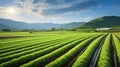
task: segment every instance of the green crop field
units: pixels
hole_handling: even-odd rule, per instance
[[[120,33],[84,33],[84,32],[60,31],[54,32],[56,31],[52,32],[35,32],[31,33],[27,32],[0,32],[0,67],[120,67]]]

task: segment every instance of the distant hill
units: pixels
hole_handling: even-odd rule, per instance
[[[85,22],[75,22],[64,24],[60,24],[46,23],[28,23],[17,21],[6,19],[0,19],[0,29],[9,29],[7,28],[14,30],[18,30],[29,29],[33,29],[37,30],[48,29],[46,30],[53,28],[53,27],[56,28],[73,28],[78,26],[84,23]]]
[[[97,18],[90,21],[82,25],[81,24],[79,28],[100,28],[113,27],[120,27],[120,17],[116,16],[106,16],[98,18]]]

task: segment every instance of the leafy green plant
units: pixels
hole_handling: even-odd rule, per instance
[[[97,67],[111,67],[112,66],[111,59],[110,54],[111,56],[110,51],[110,45],[111,47],[110,43],[111,45],[110,41],[111,35],[110,33],[106,38],[104,44],[103,44],[101,52],[99,58],[97,65]]]
[[[75,58],[73,57],[78,53],[90,43],[93,39],[94,38],[96,38],[96,36],[94,36],[90,38],[85,40],[76,46],[65,54],[58,58],[52,62],[46,65],[46,67],[63,67],[64,65],[65,64],[70,61],[71,58]]]
[[[90,63],[90,59],[93,57],[95,51],[99,45],[102,39],[105,35],[104,35],[100,37],[99,37],[96,39],[91,43],[90,44],[83,54],[79,56],[75,62],[72,66],[73,67],[87,67],[88,63]]]
[[[120,41],[113,33],[112,37],[113,35],[114,44],[115,42],[115,47],[117,55],[119,67],[120,65]]]

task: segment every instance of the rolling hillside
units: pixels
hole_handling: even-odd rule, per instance
[[[28,23],[17,21],[15,21],[7,19],[0,19],[0,29],[5,29],[3,28],[7,29],[5,28],[9,29],[8,28],[13,30],[17,30],[30,29],[40,30],[45,29],[50,29],[54,27],[55,28],[73,28],[82,24],[84,23],[82,22],[75,22],[64,24],[60,24],[46,23]]]
[[[50,29],[54,27],[55,28],[67,28],[71,29],[77,27],[81,28],[79,29],[84,28],[84,29],[87,28],[106,28],[110,27],[115,28],[120,28],[120,17],[116,16],[105,16],[103,17],[97,18],[90,21],[86,23],[82,22],[75,22],[64,24],[60,24],[46,23],[28,23],[17,21],[10,20],[6,19],[0,19],[0,29],[7,29],[5,28],[9,29],[8,28],[13,30],[17,30],[30,29],[41,30],[45,30],[46,28],[46,30]]]
[[[97,18],[90,21],[85,24],[79,26],[81,27],[78,28],[100,28],[113,27],[120,27],[120,17],[116,16],[106,16],[98,18]]]

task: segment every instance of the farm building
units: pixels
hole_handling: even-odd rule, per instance
[[[96,28],[97,31],[104,31],[111,30],[113,28]]]
[[[118,28],[96,28],[96,31],[120,31],[120,29]]]

